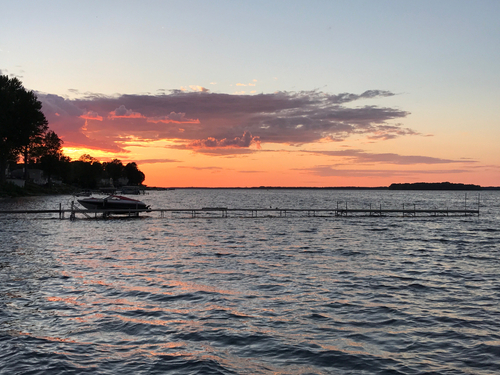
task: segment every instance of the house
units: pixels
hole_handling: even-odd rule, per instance
[[[38,185],[46,185],[48,181],[46,177],[44,175],[43,171],[39,169],[28,169],[28,180],[29,180]],[[23,168],[20,168],[12,170],[10,174],[11,179],[22,180],[24,180],[25,170],[24,166]]]

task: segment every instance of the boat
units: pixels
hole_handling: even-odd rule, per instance
[[[137,216],[140,212],[149,212],[151,211],[150,207],[143,202],[138,200],[122,196],[115,195],[111,195],[104,198],[99,198],[93,197],[77,200],[81,205],[90,210],[106,210],[104,214],[133,214]]]
[[[83,190],[75,194],[75,196],[81,196],[90,197],[92,194],[90,190]]]

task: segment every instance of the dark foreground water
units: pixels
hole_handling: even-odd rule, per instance
[[[481,193],[481,217],[353,217],[221,218],[159,217],[154,213],[138,219],[80,220],[72,221],[46,217],[0,216],[0,374],[500,374],[500,192]],[[420,207],[464,206],[464,192],[197,190],[156,192],[141,198],[156,207],[202,207],[206,206],[322,208],[335,206],[337,201],[349,201],[351,206],[416,204]],[[0,208],[56,208],[60,202],[67,206],[71,197],[39,197],[0,202]],[[477,193],[469,193],[469,207],[475,206]]]

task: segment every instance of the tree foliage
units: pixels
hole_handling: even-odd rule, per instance
[[[103,177],[104,170],[102,165],[97,159],[90,157],[90,155],[81,155],[84,156],[88,156],[91,158],[84,157],[80,157],[77,161],[70,162],[70,173],[68,178],[66,182],[80,187],[84,189],[94,189],[98,187],[100,182]]]
[[[132,162],[127,164],[124,168],[125,177],[128,179],[128,184],[131,185],[141,185],[145,179],[145,174],[141,171],[138,168],[136,162]]]
[[[48,123],[41,109],[43,105],[38,100],[34,92],[26,90],[17,78],[10,78],[4,75],[0,75],[0,182],[5,178],[5,169],[6,165],[9,160],[17,160],[18,156],[22,154],[27,165],[31,152],[41,141],[48,128]]]
[[[120,160],[115,159],[110,162],[101,163],[95,158],[88,154],[83,154],[79,159],[70,163],[70,172],[68,177],[64,182],[75,185],[85,189],[92,189],[97,188],[101,183],[103,179],[109,181],[110,177],[114,186],[119,187],[124,184],[136,186],[141,185],[145,178],[144,173],[139,170],[135,161],[124,166]]]
[[[117,159],[102,164],[95,158],[87,154],[82,155],[77,161],[72,161],[62,153],[62,146],[63,142],[56,133],[48,128],[48,123],[42,111],[42,105],[33,91],[26,90],[17,78],[10,78],[5,75],[0,75],[0,183],[4,182],[6,166],[10,162],[17,162],[21,155],[25,165],[25,179],[28,179],[28,166],[32,165],[43,170],[50,184],[52,177],[56,175],[64,182],[84,188],[97,188],[102,180],[112,178],[114,185],[118,187],[126,181],[131,185],[141,185],[146,176],[138,168],[136,163],[129,163],[125,166]]]
[[[48,131],[43,138],[42,143],[40,146],[41,154],[40,161],[41,167],[47,177],[49,185],[51,182],[51,178],[55,173],[61,174],[64,168],[64,163],[69,162],[69,158],[64,156],[61,149],[63,141],[58,137],[56,133],[52,131]]]
[[[103,163],[103,166],[104,170],[109,176],[114,181],[112,182],[116,184],[121,177],[122,177],[124,169],[124,167],[121,161],[117,159],[113,159],[111,162],[107,162]]]

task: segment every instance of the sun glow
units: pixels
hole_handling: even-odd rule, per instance
[[[117,157],[116,153],[95,149],[84,148],[72,147],[63,147],[62,150],[65,156],[69,157],[73,160],[78,160],[82,155],[86,154],[90,155],[95,158],[102,162],[111,160]]]

